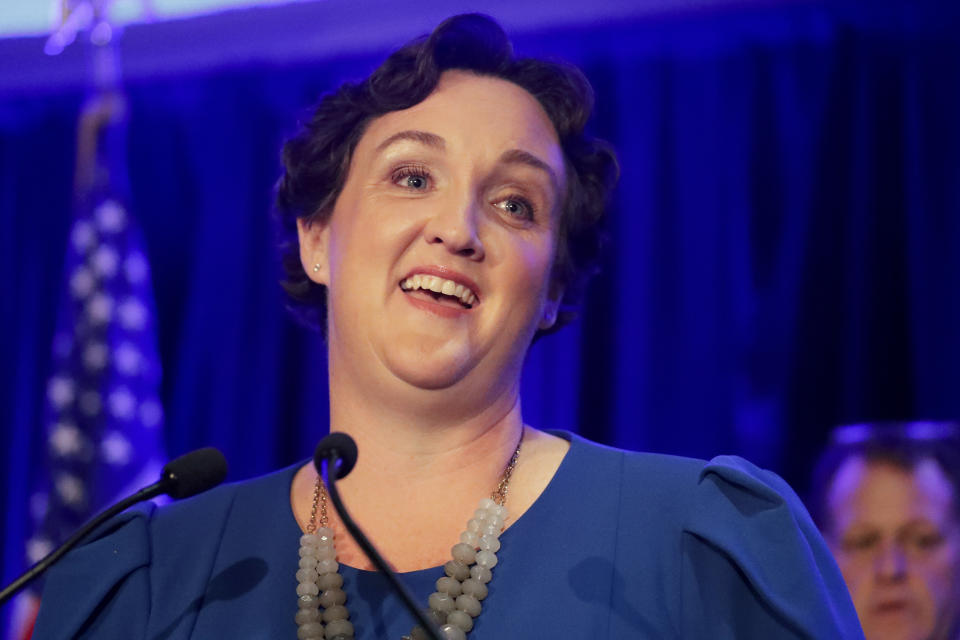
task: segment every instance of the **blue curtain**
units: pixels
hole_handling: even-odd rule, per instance
[[[527,364],[522,397],[527,421],[539,427],[573,430],[611,445],[704,457],[735,452],[776,470],[801,489],[813,456],[833,424],[861,419],[960,417],[960,122],[960,47],[952,18],[923,5],[847,9],[798,3],[779,9],[758,9],[539,33],[517,38],[519,53],[562,57],[584,68],[599,96],[593,130],[617,146],[624,171],[610,219],[611,248],[578,323],[534,345]],[[172,456],[209,443],[223,449],[234,481],[306,458],[327,427],[326,362],[321,338],[297,326],[284,312],[269,212],[281,143],[316,97],[345,79],[368,74],[383,52],[287,67],[260,66],[130,82],[129,144],[132,208],[145,234],[157,306],[168,453]],[[0,95],[0,415],[3,583],[22,568],[30,468],[43,443],[39,428],[69,221],[75,118],[83,96],[69,90],[42,95]]]

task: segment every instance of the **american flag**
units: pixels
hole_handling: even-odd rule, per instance
[[[124,125],[109,110],[117,105],[102,97],[89,104],[81,121],[78,177],[77,202],[66,251],[64,283],[52,352],[51,374],[47,385],[43,427],[45,449],[30,504],[34,532],[25,545],[28,565],[39,561],[95,513],[125,495],[157,480],[163,463],[162,429],[163,415],[158,396],[160,371],[155,339],[154,313],[148,264],[141,233],[127,206]],[[94,144],[87,158],[82,157],[84,126]],[[19,606],[27,619],[40,586],[34,585],[34,601]],[[19,633],[33,625],[28,620]]]

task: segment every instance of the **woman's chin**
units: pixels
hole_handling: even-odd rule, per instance
[[[396,353],[395,350],[384,358],[386,366],[395,377],[416,389],[434,391],[438,391],[454,387],[468,375],[472,368],[469,353],[465,350],[455,350],[445,349],[438,352],[426,352],[418,350],[407,353]]]

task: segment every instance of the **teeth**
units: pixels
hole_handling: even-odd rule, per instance
[[[434,276],[416,274],[406,279],[401,282],[401,288],[406,291],[418,289],[427,290],[449,296],[456,297],[464,304],[470,306],[476,303],[477,298],[469,288],[450,280]]]

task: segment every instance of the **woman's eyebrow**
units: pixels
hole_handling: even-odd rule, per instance
[[[551,181],[555,188],[560,189],[560,184],[559,177],[549,164],[531,153],[520,149],[512,149],[503,153],[500,157],[500,162],[507,164],[522,164],[545,172]]]
[[[445,147],[445,141],[441,136],[428,132],[417,130],[405,130],[391,135],[378,145],[375,150],[378,153],[395,143],[404,140],[413,141],[442,151]]]

